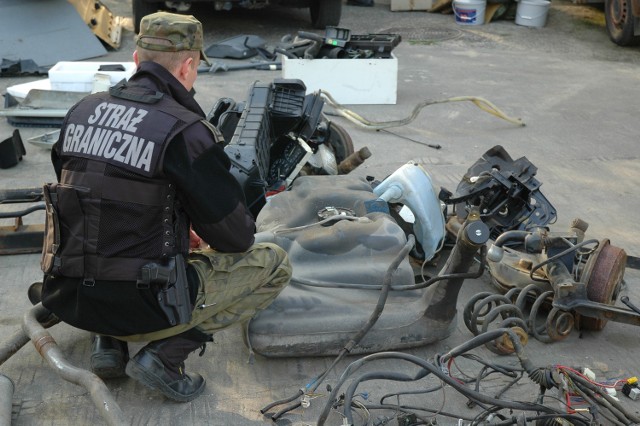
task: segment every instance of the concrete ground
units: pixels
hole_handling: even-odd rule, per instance
[[[631,255],[640,256],[640,227],[636,212],[640,211],[640,161],[638,108],[640,96],[640,49],[617,47],[607,39],[602,9],[553,0],[546,28],[519,27],[512,21],[499,21],[481,26],[459,26],[452,15],[417,12],[391,12],[388,5],[378,4],[371,8],[345,5],[341,25],[356,34],[391,32],[401,34],[404,41],[394,50],[399,63],[397,104],[349,106],[355,111],[374,122],[405,118],[419,102],[471,95],[486,98],[510,116],[521,118],[527,125],[522,128],[488,114],[469,103],[447,103],[426,107],[411,124],[390,130],[397,135],[360,129],[341,118],[335,118],[351,134],[356,149],[367,145],[374,155],[354,173],[382,178],[410,160],[423,164],[437,185],[453,190],[468,167],[489,148],[501,144],[514,158],[525,156],[538,167],[537,178],[543,183],[542,191],[559,212],[554,229],[565,231],[572,219],[578,216],[590,224],[589,237],[608,240]],[[267,359],[258,356],[254,364],[247,364],[248,352],[242,342],[240,330],[235,328],[219,334],[202,359],[192,355],[187,368],[203,373],[209,381],[204,395],[188,404],[171,403],[127,379],[109,381],[108,386],[131,424],[255,425],[272,423],[258,409],[272,401],[289,396],[331,363],[329,358]],[[29,344],[0,367],[15,382],[13,425],[75,425],[103,423],[84,389],[59,379]],[[555,364],[590,367],[600,380],[633,376],[640,373],[638,331],[634,326],[610,322],[602,332],[573,332],[566,340],[548,345],[531,339],[525,350],[535,365]],[[273,8],[257,11],[211,12],[201,5],[192,12],[205,24],[205,45],[238,34],[258,34],[274,45],[282,36],[301,30],[311,31],[307,10]],[[0,307],[0,336],[10,336],[20,325],[23,314],[30,305],[25,295],[29,284],[40,279],[39,254],[0,256],[0,275],[4,281]],[[280,76],[278,71],[235,71],[198,77],[196,98],[206,112],[222,96],[243,100],[252,81],[269,81]],[[46,150],[26,143],[27,154],[18,166],[0,171],[0,189],[38,186],[55,178]],[[70,361],[81,367],[88,367],[89,333],[60,324],[50,330]],[[466,399],[449,387],[420,398],[419,405],[473,419],[480,410],[466,408]],[[276,424],[314,425],[328,395],[323,385],[322,392],[307,409],[299,408],[282,417]],[[408,351],[426,360],[473,337],[460,320],[454,335],[437,344]],[[457,304],[460,310],[474,293],[493,289],[486,278],[466,281]],[[121,48],[96,61],[128,61],[134,46],[133,33],[125,30]],[[504,396],[531,402],[538,388],[524,378]],[[640,305],[640,272],[627,268],[625,293]],[[131,17],[130,1],[109,0],[105,2],[116,15]],[[395,386],[374,382],[362,388],[375,400]],[[473,352],[486,359],[514,365],[515,357],[500,358],[481,347]],[[394,413],[372,413],[370,424],[395,424]],[[353,358],[341,361],[326,381],[332,385]],[[13,85],[34,78],[9,78],[0,80],[0,92]],[[497,379],[483,383],[485,393],[493,393],[504,383]],[[8,138],[14,129],[4,120],[0,121],[0,139]],[[47,129],[20,128],[23,141]],[[620,397],[630,411],[639,413],[640,403]],[[438,424],[458,424],[458,420],[438,415]],[[333,413],[328,424],[344,424],[339,415]],[[34,213],[26,222],[42,222],[42,217]],[[442,145],[440,150],[427,147],[425,143]],[[380,370],[395,365],[386,360]]]

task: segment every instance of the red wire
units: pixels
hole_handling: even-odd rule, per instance
[[[609,385],[598,382],[596,382],[590,379],[586,376],[578,371],[570,367],[560,365],[556,365],[556,367],[562,370],[567,370],[572,372],[578,375],[586,380],[592,384],[602,387],[607,388],[614,388],[614,390],[619,382],[629,380],[627,379],[621,379],[616,381],[613,385]]]

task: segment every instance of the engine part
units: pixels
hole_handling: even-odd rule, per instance
[[[556,220],[556,210],[540,191],[541,184],[535,177],[537,169],[525,156],[514,161],[503,147],[498,145],[489,150],[469,168],[453,194],[443,189],[439,198],[447,204],[455,205],[455,211],[460,220],[464,220],[470,209],[474,207],[479,208],[482,220],[491,228],[491,238],[495,239],[505,231],[514,230],[524,230],[533,226],[544,226]]]
[[[640,325],[640,313],[632,308],[628,310],[614,306],[623,280],[627,254],[622,249],[612,246],[608,240],[583,240],[588,225],[582,220],[574,220],[569,234],[550,233],[546,228],[538,228],[532,231],[508,231],[498,237],[487,254],[487,260],[492,277],[502,291],[509,279],[515,277],[505,296],[486,294],[481,294],[470,300],[465,308],[465,323],[470,331],[475,334],[487,329],[489,323],[501,316],[503,320],[521,323],[524,319],[525,329],[540,341],[549,342],[560,340],[568,336],[577,323],[581,329],[602,330],[608,320]],[[541,325],[535,322],[541,309],[547,310],[545,323]],[[531,310],[527,321],[523,313],[527,303],[531,303]],[[506,244],[518,249],[507,249]]]
[[[321,113],[325,103],[318,92],[306,95],[306,87],[301,80],[277,79],[269,84],[257,82],[252,85],[246,102],[238,104],[226,97],[217,102],[208,116],[210,122],[220,128],[227,143],[224,149],[232,163],[231,171],[243,188],[247,202],[255,217],[266,202],[266,195],[285,189],[300,174],[325,174],[338,169],[338,164],[354,152],[351,138],[340,126],[326,121]],[[322,145],[333,150],[333,156],[320,152],[310,166],[306,164]],[[334,164],[324,164],[332,156]]]

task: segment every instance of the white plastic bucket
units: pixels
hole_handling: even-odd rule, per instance
[[[463,25],[484,25],[486,4],[486,0],[453,0],[452,3],[456,23]]]
[[[534,27],[544,27],[546,24],[547,17],[550,6],[550,1],[544,0],[519,0],[516,13],[515,23],[518,25]]]

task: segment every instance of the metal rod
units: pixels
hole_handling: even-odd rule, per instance
[[[29,336],[36,349],[55,371],[62,378],[72,383],[82,386],[89,391],[92,401],[108,425],[124,425],[128,424],[121,409],[102,380],[97,376],[89,371],[78,368],[68,363],[51,334],[46,331],[37,319],[48,311],[39,303],[29,310],[24,316],[22,325],[24,333]]]
[[[19,117],[31,117],[54,118],[64,118],[69,111],[66,109],[21,109],[0,109],[0,116]]]
[[[45,204],[39,204],[22,210],[9,212],[0,212],[0,219],[12,218],[16,218],[24,216],[33,212],[41,210],[45,210]]]
[[[22,348],[25,344],[29,342],[29,337],[19,328],[14,334],[8,341],[4,342],[2,347],[0,347],[0,365],[1,365],[10,358]]]

